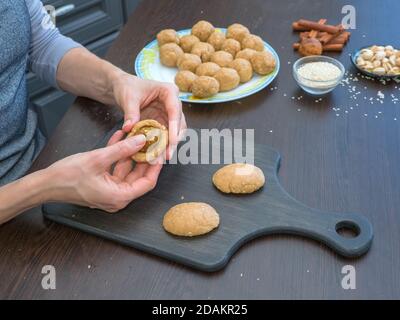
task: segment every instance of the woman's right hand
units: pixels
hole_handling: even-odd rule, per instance
[[[133,200],[152,190],[156,185],[162,166],[161,162],[153,165],[145,163],[138,163],[133,169],[131,156],[138,152],[145,144],[145,135],[139,135],[122,140],[126,134],[120,129],[111,138],[107,147],[84,153],[73,155],[55,163],[46,170],[51,174],[53,187],[49,198],[55,201],[61,201],[104,210],[108,212],[116,212],[124,208]],[[118,163],[112,170],[112,164]]]

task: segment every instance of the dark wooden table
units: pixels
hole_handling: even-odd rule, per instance
[[[286,0],[230,1],[226,0],[194,1],[168,1],[144,0],[123,30],[108,54],[107,59],[127,71],[133,72],[133,62],[140,49],[153,38],[159,30],[168,27],[178,29],[189,28],[196,20],[207,19],[217,26],[226,26],[234,22],[241,22],[268,41],[280,55],[282,67],[279,75],[268,89],[238,102],[204,106],[184,105],[189,126],[207,128],[256,128],[256,142],[268,144],[280,151],[283,158],[280,174],[281,183],[294,197],[313,207],[334,211],[360,212],[370,219],[375,231],[375,238],[370,252],[360,259],[350,260],[341,258],[325,247],[313,241],[291,236],[272,236],[253,241],[238,251],[225,269],[213,274],[201,273],[168,261],[44,220],[39,208],[31,210],[0,228],[0,298],[66,299],[75,298],[181,299],[292,298],[400,298],[400,234],[398,230],[400,223],[400,102],[396,103],[396,97],[400,97],[399,84],[389,83],[385,85],[358,77],[359,82],[351,81],[319,102],[300,91],[291,75],[292,63],[299,57],[290,48],[297,36],[291,32],[291,22],[301,17],[313,19],[326,18],[333,23],[340,23],[342,6],[352,1],[357,11],[357,27],[345,52],[337,56],[354,76],[356,72],[350,65],[348,53],[364,44],[389,43],[399,47],[398,24],[399,0],[376,1]],[[78,99],[68,112],[32,170],[42,168],[70,154],[91,149],[96,143],[122,116],[116,111],[85,99]],[[46,291],[41,288],[42,268],[46,264],[55,265],[57,273],[57,289]],[[356,268],[356,290],[342,290],[342,267],[348,263]],[[376,100],[379,89],[386,95],[382,103]]]

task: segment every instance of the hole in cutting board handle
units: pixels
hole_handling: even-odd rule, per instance
[[[342,237],[347,238],[356,238],[360,235],[361,231],[359,226],[353,222],[349,221],[341,221],[336,224],[335,229],[338,234]]]

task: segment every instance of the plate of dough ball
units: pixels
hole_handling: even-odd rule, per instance
[[[231,101],[243,98],[258,92],[270,84],[279,72],[280,64],[279,57],[273,48],[259,36],[252,34],[248,28],[241,24],[237,23],[231,25],[227,28],[216,28],[209,22],[203,20],[196,23],[192,28],[179,31],[171,29],[164,29],[158,33],[156,39],[144,47],[137,57],[135,63],[135,70],[138,77],[145,79],[174,83],[180,88],[180,99],[185,102],[208,103],[217,103]]]

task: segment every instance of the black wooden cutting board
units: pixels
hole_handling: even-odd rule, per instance
[[[277,175],[279,169],[280,157],[276,151],[264,145],[255,145],[255,164],[262,169],[266,177],[266,185],[254,194],[237,196],[223,194],[214,187],[211,180],[214,172],[224,165],[190,165],[170,164],[165,166],[161,174],[156,189],[130,204],[127,208],[116,214],[111,214],[96,210],[65,204],[47,204],[42,208],[46,218],[150,253],[205,271],[213,271],[223,268],[237,249],[251,239],[270,234],[295,234],[311,238],[324,243],[343,256],[356,257],[365,253],[370,247],[373,237],[373,229],[368,220],[360,214],[324,212],[310,208],[294,199],[281,187]],[[191,238],[176,237],[169,234],[162,227],[163,216],[168,209],[177,204],[191,201],[208,203],[216,209],[220,216],[220,226],[207,235]],[[358,235],[352,238],[344,237],[336,231],[344,227],[353,229]],[[109,138],[107,134],[102,144]]]

